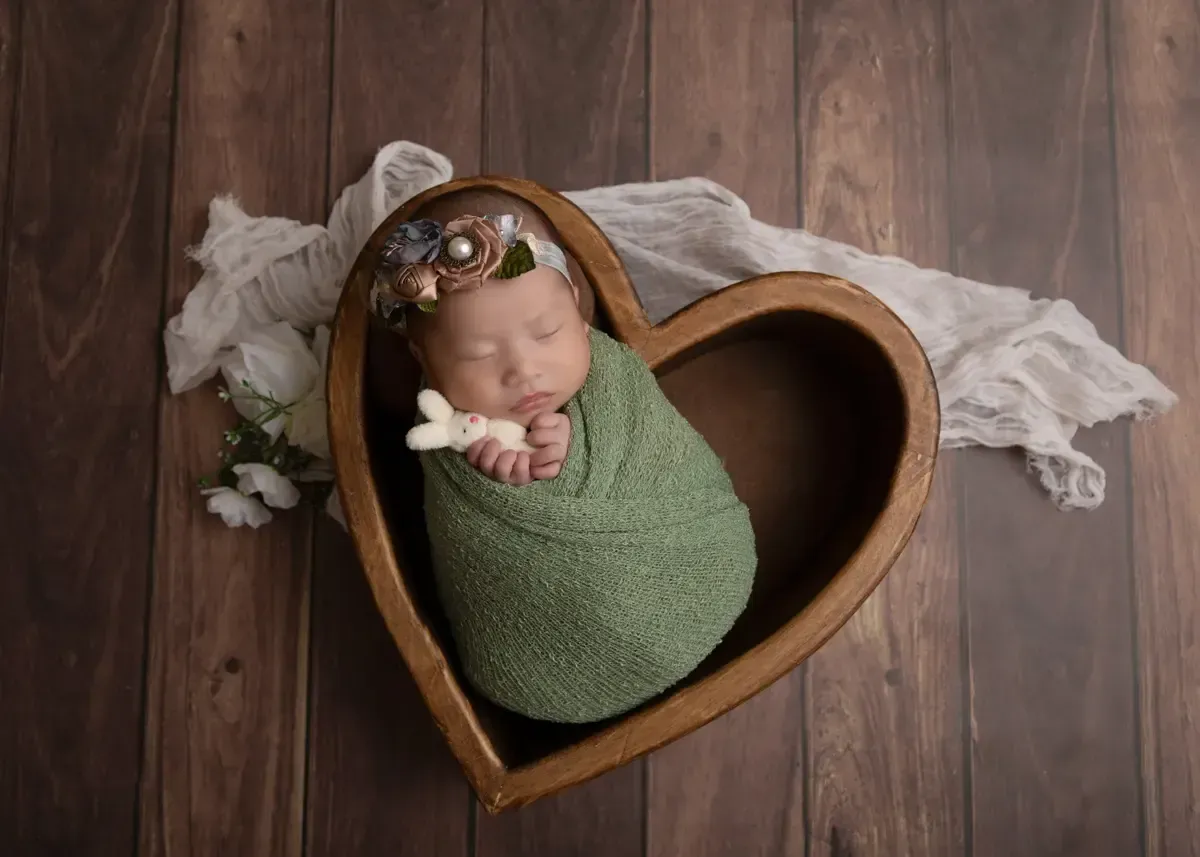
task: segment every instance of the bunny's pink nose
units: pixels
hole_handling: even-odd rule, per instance
[[[470,417],[469,418],[469,422],[473,424],[478,423],[480,417],[476,416],[472,416]]]

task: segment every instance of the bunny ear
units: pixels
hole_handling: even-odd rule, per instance
[[[437,391],[430,389],[424,389],[418,395],[417,400],[418,408],[428,419],[435,423],[446,423],[453,417],[455,410],[451,404]]]
[[[441,423],[430,422],[415,426],[406,434],[406,441],[408,448],[417,451],[422,451],[439,449],[449,445],[450,439],[446,426]]]

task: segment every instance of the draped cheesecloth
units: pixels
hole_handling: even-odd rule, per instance
[[[937,381],[942,410],[941,447],[1022,447],[1045,488],[1061,508],[1093,508],[1104,499],[1105,475],[1100,465],[1070,443],[1078,428],[1124,416],[1146,417],[1165,412],[1177,399],[1149,370],[1124,358],[1068,300],[1033,299],[1027,290],[990,285],[916,266],[898,258],[877,256],[800,230],[778,227],[754,219],[745,202],[727,189],[702,177],[612,186],[566,193],[608,236],[626,266],[650,320],[655,323],[707,293],[753,275],[782,270],[814,271],[846,278],[872,292],[909,325],[927,353]],[[416,194],[454,177],[449,159],[425,147],[402,140],[382,147],[366,175],[341,193],[326,225],[305,225],[283,217],[250,217],[231,198],[219,197],[210,204],[208,231],[192,255],[204,268],[201,278],[165,331],[170,389],[177,394],[213,376],[227,352],[281,321],[304,330],[331,322],[344,275],[374,228],[395,208]]]

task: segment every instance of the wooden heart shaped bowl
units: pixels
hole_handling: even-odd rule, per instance
[[[938,447],[939,405],[931,369],[913,334],[892,312],[865,291],[841,279],[810,273],[778,273],[753,278],[703,298],[658,325],[650,326],[616,252],[596,225],[567,198],[528,181],[479,176],[442,184],[410,200],[379,226],[355,262],[339,305],[329,357],[329,431],[340,496],[350,532],[379,609],[435,720],[482,803],[491,813],[521,805],[616,768],[697,728],[743,702],[803,662],[846,622],[882,579],[908,541],[927,499]],[[666,394],[723,458],[739,495],[750,509],[761,561],[749,605],[728,636],[694,674],[668,692],[623,717],[587,726],[549,724],[526,719],[490,704],[465,683],[434,587],[424,526],[420,464],[402,440],[414,417],[419,371],[399,335],[380,330],[371,320],[366,301],[379,246],[396,224],[425,214],[439,197],[469,188],[513,194],[538,208],[556,229],[583,289],[581,304],[597,326],[633,347],[653,368]]]

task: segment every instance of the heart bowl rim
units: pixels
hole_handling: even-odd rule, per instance
[[[428,189],[397,208],[374,231],[357,256],[339,300],[328,353],[327,397],[329,438],[339,497],[352,541],[379,610],[429,710],[482,804],[491,813],[518,807],[621,766],[695,730],[746,701],[806,660],[843,626],[880,583],[910,539],[928,498],[938,451],[940,412],[936,383],[926,355],[910,329],[890,309],[864,289],[840,278],[809,272],[778,272],[753,277],[705,296],[656,325],[650,324],[612,244],[587,215],[561,194],[524,179],[487,175],[457,179]],[[584,272],[615,335],[639,352],[654,369],[680,356],[709,337],[770,313],[815,312],[854,328],[878,347],[896,374],[906,415],[904,435],[884,506],[852,555],[812,601],[763,641],[694,683],[670,692],[585,739],[528,764],[509,769],[500,758],[432,629],[422,620],[391,541],[391,531],[372,473],[366,433],[364,380],[370,320],[367,305],[373,257],[387,233],[433,197],[465,188],[483,188],[515,194],[542,210]]]

